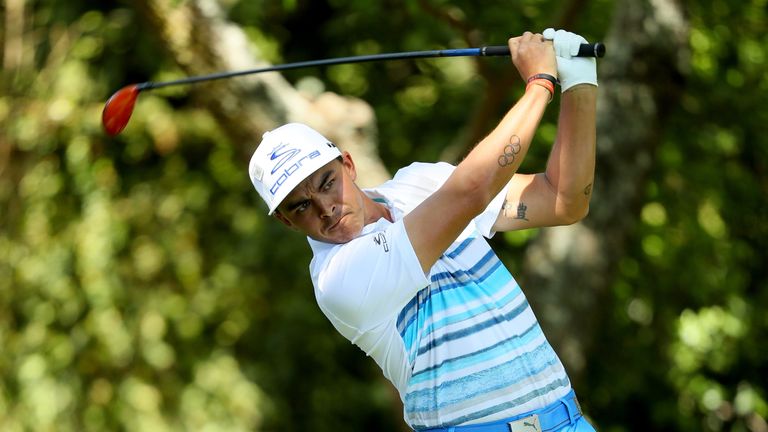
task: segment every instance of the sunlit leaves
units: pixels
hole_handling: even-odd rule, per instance
[[[698,370],[703,363],[715,370],[723,370],[729,362],[735,360],[732,354],[733,350],[727,348],[745,333],[744,324],[736,316],[720,307],[715,306],[703,309],[697,313],[690,310],[683,311],[680,317],[678,331],[679,345],[675,354],[678,358],[677,365],[685,371],[689,372]]]
[[[0,343],[0,430],[257,430],[266,423],[273,430],[347,430],[367,420],[364,430],[393,430],[392,399],[375,366],[335,332],[316,308],[307,274],[310,255],[302,236],[278,227],[255,196],[245,174],[243,149],[251,144],[229,142],[217,122],[182,86],[140,95],[133,120],[118,139],[104,137],[98,120],[105,99],[123,84],[183,77],[131,6],[44,1],[27,3],[25,51],[20,58],[4,57],[0,111]],[[682,93],[680,107],[670,107],[669,130],[659,131],[659,146],[639,214],[626,215],[634,233],[611,288],[612,303],[596,307],[608,336],[599,342],[619,357],[599,356],[586,359],[600,377],[591,379],[583,399],[607,400],[609,408],[592,414],[608,430],[633,430],[625,405],[658,423],[654,430],[766,430],[765,321],[766,157],[766,0],[691,2],[691,75],[674,83]],[[393,3],[358,0],[259,2],[226,0],[232,19],[241,23],[266,60],[277,61],[504,43],[513,34],[554,24],[565,3],[544,0],[505,3],[436,1]],[[473,114],[487,107],[486,95],[504,95],[495,112],[485,112],[477,128],[485,132],[524,89],[507,58],[461,58],[377,63],[295,72],[309,95],[328,90],[364,98],[377,112],[380,151],[393,169],[416,160],[435,160],[446,147],[463,140]],[[604,38],[613,1],[588,1],[573,25],[592,39]],[[496,236],[509,267],[519,270],[526,246],[540,231],[520,231]],[[548,110],[527,163],[542,166],[556,133],[556,110]]]
[[[396,94],[395,99],[400,111],[417,117],[431,113],[438,97],[437,90],[435,84],[432,80],[422,77],[415,77],[411,79],[406,88]]]
[[[659,203],[652,202],[645,205],[642,210],[641,217],[644,222],[652,226],[657,226],[655,227],[663,226],[667,220],[667,216],[665,208]]]
[[[681,408],[684,412],[690,411],[692,404],[698,405],[700,410],[706,413],[709,428],[715,430],[721,428],[721,423],[742,417],[748,425],[763,418],[768,414],[768,406],[765,401],[765,396],[750,383],[742,379],[735,388],[723,385],[716,379],[717,375],[724,373],[738,361],[736,354],[738,345],[747,332],[745,324],[748,320],[748,314],[751,308],[740,299],[734,297],[729,303],[729,307],[716,306],[704,308],[698,311],[684,310],[680,317],[677,333],[677,340],[671,346],[672,368],[669,372],[672,380],[679,389]]]
[[[707,200],[699,207],[698,216],[698,221],[703,230],[712,237],[717,239],[721,239],[725,237],[727,233],[725,224],[713,202]]]
[[[524,245],[538,234],[539,230],[537,229],[531,229],[527,230],[509,231],[502,233],[503,237],[506,242],[514,247],[519,247]]]
[[[359,96],[364,94],[368,88],[369,84],[365,77],[363,71],[366,66],[359,64],[344,64],[336,66],[329,67],[328,72],[329,78],[342,89],[343,93],[354,96]],[[368,66],[377,69],[378,65]]]
[[[0,363],[0,428],[7,430],[178,430],[181,416],[192,431],[216,425],[227,430],[252,430],[260,422],[264,401],[258,388],[226,351],[216,356],[231,360],[214,366],[228,372],[205,384],[205,405],[192,405],[193,412],[180,412],[181,393],[196,386],[187,378],[217,345],[233,350],[251,324],[237,283],[252,279],[223,264],[211,277],[203,268],[206,262],[229,261],[220,255],[206,258],[197,232],[202,218],[219,188],[243,192],[248,178],[240,173],[232,147],[209,145],[214,122],[191,110],[189,126],[163,98],[148,96],[138,102],[147,115],[139,113],[124,137],[110,141],[100,132],[99,115],[109,88],[104,82],[104,70],[95,65],[109,55],[119,64],[125,49],[125,29],[135,27],[134,15],[124,10],[86,12],[78,17],[74,3],[70,22],[43,3],[34,15],[51,27],[50,34],[36,28],[38,45],[27,45],[37,57],[40,71],[17,71],[17,76],[36,76],[36,80],[17,79],[0,104],[0,121],[5,132],[2,151],[0,263],[0,339],[5,353]],[[251,211],[237,226],[253,234],[259,216]],[[198,152],[203,141],[207,149],[191,157],[177,155],[183,144]],[[208,330],[220,336],[200,345],[199,336]],[[224,291],[230,294],[228,302],[217,302]],[[216,405],[219,412],[206,411]]]

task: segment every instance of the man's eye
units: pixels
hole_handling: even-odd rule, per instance
[[[302,212],[304,211],[308,208],[309,204],[307,201],[300,203],[296,208],[295,210],[298,212]]]
[[[335,179],[331,179],[323,186],[323,190],[326,191],[330,189],[334,183]]]

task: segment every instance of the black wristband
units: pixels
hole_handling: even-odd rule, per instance
[[[534,80],[539,79],[544,79],[550,81],[553,85],[554,86],[558,85],[559,83],[558,79],[553,76],[549,74],[539,73],[541,74],[536,74],[528,78],[527,83],[529,83]]]

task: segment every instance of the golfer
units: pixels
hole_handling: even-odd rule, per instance
[[[585,39],[573,33],[548,29],[542,34],[525,33],[508,41],[513,64],[527,85],[525,93],[494,129],[455,167],[446,163],[415,163],[397,172],[393,179],[371,189],[362,190],[354,183],[357,175],[353,158],[306,125],[291,123],[266,133],[251,159],[248,175],[273,216],[287,226],[306,234],[314,255],[309,267],[318,305],[339,332],[375,360],[398,391],[404,404],[404,420],[416,431],[595,431],[583,417],[564,367],[546,339],[520,287],[486,242],[495,232],[571,224],[587,215],[594,173],[597,78],[595,59],[571,57]],[[561,90],[558,132],[544,173],[516,174],[554,92],[558,77]]]

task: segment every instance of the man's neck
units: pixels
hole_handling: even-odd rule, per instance
[[[386,218],[389,222],[394,222],[393,218],[389,209],[385,204],[375,201],[368,196],[364,193],[362,193],[365,207],[366,211],[366,216],[365,225],[367,225],[375,222],[382,218]]]

